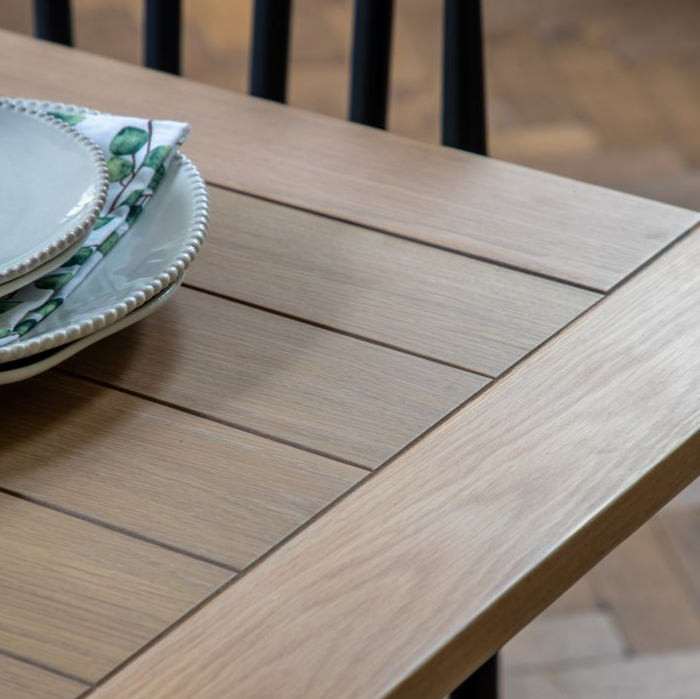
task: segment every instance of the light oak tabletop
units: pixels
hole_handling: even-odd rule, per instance
[[[193,131],[185,149],[209,182],[211,219],[208,241],[173,303],[146,320],[97,344],[42,377],[0,389],[4,408],[0,442],[0,697],[51,699],[151,699],[443,697],[604,556],[700,473],[700,234],[694,232],[700,214],[309,113],[0,31],[0,94],[77,104],[118,113],[187,120]]]

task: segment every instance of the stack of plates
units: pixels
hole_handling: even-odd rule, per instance
[[[49,369],[87,346],[130,325],[158,309],[170,299],[200,247],[206,231],[208,205],[205,185],[196,167],[182,154],[176,155],[154,197],[126,236],[59,308],[14,343],[0,347],[0,385],[21,380]],[[0,298],[63,264],[82,245],[104,203],[109,182],[100,148],[62,122],[43,115],[47,112],[98,113],[80,107],[13,99],[0,105],[0,186],[3,191],[0,213]]]

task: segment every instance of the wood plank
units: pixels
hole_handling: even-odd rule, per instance
[[[547,43],[539,36],[518,22],[513,22],[513,29],[487,34],[487,73],[489,80],[489,87],[493,86],[508,102],[517,116],[517,123],[522,126],[535,123],[564,121],[568,122],[579,117],[569,85],[555,69],[547,52]]]
[[[614,36],[618,49],[623,42],[623,51],[629,54],[628,45],[633,42],[632,51],[644,56],[644,64],[637,66],[636,79],[643,84],[648,78],[651,60],[660,57],[668,59],[669,53],[683,51],[682,43],[688,46],[684,53],[697,56],[697,41],[694,30],[697,25],[697,8],[692,7],[694,0],[683,0],[661,10],[648,0],[632,3],[608,3],[604,8],[601,2],[549,0],[536,0],[528,10],[539,16],[539,23],[547,25],[555,31],[566,31],[570,27],[592,17],[596,23],[606,23],[605,30]],[[191,10],[186,25],[190,31],[186,39],[186,69],[190,77],[220,84],[225,80],[229,83],[233,73],[242,76],[238,89],[245,89],[245,58],[241,38],[249,33],[249,21],[238,21],[250,8],[213,12],[216,7],[233,6],[225,0],[203,0],[194,8],[192,3],[185,3],[185,11]],[[692,172],[659,181],[640,182],[636,177],[627,182],[615,182],[607,176],[613,171],[606,155],[617,156],[628,164],[637,176],[640,170],[640,157],[644,160],[644,151],[635,150],[595,155],[591,175],[598,184],[606,184],[678,205],[694,208],[697,203],[698,182],[693,182]],[[122,51],[125,44],[136,46],[140,40],[137,21],[128,27],[121,27],[112,20],[124,14],[123,6],[127,4],[141,9],[139,0],[125,2],[106,10],[103,0],[83,0],[76,5],[78,41],[81,46],[103,52]],[[428,99],[423,94],[429,81],[431,90],[437,86],[437,71],[426,71],[418,76],[424,81],[424,85],[399,85],[401,92],[393,92],[398,99],[392,106],[392,128],[397,124],[397,117],[417,135],[425,134],[429,110],[436,112],[437,101]],[[328,92],[329,81],[336,85],[345,87],[345,77],[326,69],[322,75],[319,67],[316,84],[312,85],[316,91],[304,90],[303,99],[306,107],[315,111],[324,105]],[[398,42],[403,38],[417,65],[423,65],[422,55],[415,51],[414,37],[424,37],[426,32],[421,19],[432,11],[439,15],[439,2],[401,2],[397,10],[419,4],[426,9],[421,14],[417,28],[407,41],[402,27],[395,38]],[[210,63],[205,69],[210,71],[208,76],[202,72],[201,63],[197,73],[193,60],[197,47],[192,40],[192,25],[198,22],[200,28],[211,28],[206,40],[213,40],[217,51],[211,51],[206,57]],[[522,76],[526,79],[521,85],[522,101],[513,105],[521,119],[534,106],[531,95],[543,85],[542,74],[533,72]],[[496,0],[485,8],[487,24],[491,13],[500,6],[509,26],[522,24],[520,14],[526,10],[512,0]],[[529,131],[525,131],[524,148],[509,137],[506,145],[510,148],[518,148],[502,155],[510,159],[527,155],[526,148],[533,144],[533,148],[547,145],[547,141],[531,139]],[[576,177],[575,168],[559,161],[546,163],[541,160],[528,158],[528,165]],[[489,73],[503,66],[505,78],[515,72],[503,64],[503,54],[494,53],[492,41],[487,48]],[[27,31],[31,31],[31,7],[23,0],[0,3],[0,15],[6,12],[6,5],[19,5],[26,20]],[[292,71],[293,85],[308,83],[310,64],[301,66],[297,61]],[[544,38],[533,21],[524,30],[544,44]],[[401,56],[393,65],[393,83],[396,88],[401,67]],[[645,108],[663,112],[664,105],[655,100],[648,100]],[[297,11],[295,15],[295,30],[306,20],[313,22],[312,12],[302,19]],[[82,23],[91,32],[81,35],[81,21],[87,16],[94,16],[96,21]],[[490,91],[490,122],[498,111],[493,103],[494,91]],[[492,132],[492,146],[498,146],[503,134]],[[521,64],[528,64],[528,56],[516,53],[522,48],[518,46],[515,53]],[[620,26],[610,28],[611,14],[617,14]],[[420,103],[420,111],[407,104],[407,98]],[[315,15],[316,19],[326,14],[328,10],[318,7]],[[314,27],[306,26],[306,36],[314,37]],[[650,168],[657,174],[659,163],[649,163]],[[108,11],[110,21],[96,20]],[[227,16],[231,11],[236,15],[234,22]],[[96,6],[94,11],[87,11],[86,5]],[[222,47],[227,47],[228,55],[222,55]],[[236,44],[236,53],[231,52],[231,44]],[[433,52],[437,63],[438,53],[436,46]],[[295,3],[295,13],[303,3]],[[336,3],[320,3],[334,8]],[[669,139],[670,134],[667,127],[664,138]],[[316,0],[312,0],[305,5],[318,4]],[[315,42],[332,44],[336,36],[327,42]],[[669,29],[674,29],[674,36],[669,36]],[[543,699],[543,694],[534,694],[539,699]],[[202,4],[207,5],[207,10],[203,12]],[[616,96],[611,94],[610,98],[616,101]],[[563,96],[568,87],[564,84]],[[690,71],[684,77],[691,78]]]
[[[633,191],[637,194],[673,204],[683,206],[695,206],[698,202],[697,192],[700,187],[700,168],[689,168],[673,173],[660,173],[624,181],[618,181],[617,186],[625,191]]]
[[[366,475],[364,471],[162,406],[54,373],[4,390],[1,395],[12,404],[12,411],[4,416],[0,442],[0,487],[98,520],[204,558],[241,569],[249,565]]]
[[[498,130],[492,130],[492,142],[491,154],[495,157],[502,157],[517,162],[550,162],[600,156],[601,149],[599,140],[594,130],[580,121],[570,121],[568,122],[544,122]]]
[[[542,613],[541,617],[550,616],[568,615],[574,612],[592,611],[598,608],[598,600],[588,577],[579,580]]]
[[[599,295],[318,216],[211,187],[211,226],[205,250],[187,278],[191,285],[273,309],[483,373],[498,375],[598,300]]]
[[[120,333],[78,355],[64,366],[78,373],[297,444],[370,467],[377,467],[489,381],[481,377],[184,288],[172,304],[126,333]]]
[[[194,128],[186,149],[210,181],[403,235],[606,291],[699,220],[698,214],[449,149],[435,147],[376,130],[206,86],[3,32],[0,41],[0,80],[4,92],[86,104],[101,109],[188,120]],[[130,85],[127,91],[114,91],[114,84]]]
[[[671,125],[671,136],[678,143],[687,159],[696,167],[700,164],[700,137],[696,128],[700,114],[700,89],[697,84],[700,74],[695,61],[681,61],[664,60],[656,62],[648,71],[647,85],[653,99]]]
[[[394,5],[394,26],[392,34],[391,77],[389,84],[389,130],[402,135],[438,144],[440,138],[439,107],[441,99],[441,86],[439,78],[441,71],[442,3],[438,0],[405,0]],[[315,113],[314,100],[308,98],[305,102],[298,105]],[[337,72],[334,81],[344,83],[346,73],[342,73],[342,78]],[[320,5],[315,0],[311,0],[318,15]],[[345,0],[342,4],[351,9],[352,3]],[[353,25],[347,20],[345,25],[349,30]],[[352,44],[348,41],[344,43],[349,51]],[[300,82],[305,77],[298,73]],[[308,31],[312,37],[313,25]]]
[[[5,655],[0,650],[0,696],[4,699],[73,699],[86,690],[88,686],[75,681],[71,680]]]
[[[664,513],[663,517],[659,518],[659,527],[663,535],[664,546],[672,553],[687,589],[691,592],[696,603],[700,603],[700,538],[698,534],[700,530],[700,510],[695,509],[678,512]]]
[[[530,166],[558,172],[568,177],[609,187],[630,186],[660,177],[681,176],[686,167],[683,155],[672,143],[650,144],[645,148],[635,149],[633,160],[627,151],[608,148],[578,155],[570,153],[563,158],[553,154],[540,153],[527,159]],[[623,191],[633,191],[629,189]]]
[[[680,201],[692,202],[693,186],[693,171],[687,169],[682,153],[672,144],[651,145],[645,149],[636,149],[634,158],[630,159],[629,152],[610,149],[603,150],[578,157],[568,157],[532,158],[528,161],[531,166],[541,168],[549,171],[553,170],[571,177],[632,193],[676,204]]]
[[[316,0],[296,0],[294,6],[294,16],[291,26],[290,67],[288,79],[288,103],[294,106],[304,105],[313,100],[315,112],[343,118],[347,115],[349,103],[347,83],[350,67],[350,50],[353,21],[353,7],[349,2],[325,3],[321,8]],[[232,3],[224,2],[228,17],[224,24],[231,23]],[[251,22],[243,24],[243,32],[249,34]],[[250,36],[245,36],[243,52],[248,49],[247,43]],[[245,87],[239,91],[247,91],[247,81]]]
[[[609,614],[597,610],[546,618],[540,618],[531,623],[505,646],[502,656],[505,670],[509,672],[547,668],[552,669],[583,662],[589,663],[623,657],[625,649],[625,641]]]
[[[605,602],[617,618],[631,649],[637,653],[649,653],[678,650],[688,646],[700,646],[700,613],[692,597],[685,588],[683,582],[675,572],[673,562],[667,555],[665,541],[659,538],[657,522],[650,522],[598,565],[589,576],[598,597]]]
[[[696,649],[689,649],[683,652],[634,657],[615,662],[595,664],[591,666],[545,673],[505,675],[503,699],[696,699],[700,683],[700,652]]]
[[[541,672],[537,673],[509,673],[502,676],[499,689],[504,699],[572,699],[571,694],[566,694],[556,687],[551,672]]]
[[[663,509],[662,516],[668,513],[687,510],[696,508],[700,508],[700,479],[695,481],[685,489]]]
[[[657,111],[649,107],[649,98],[643,83],[637,82],[606,40],[590,32],[584,32],[574,41],[552,41],[547,52],[551,63],[560,74],[578,108],[594,127],[603,142],[619,147],[645,146],[652,142],[663,141],[665,137],[664,125]]]
[[[119,3],[106,5],[98,0],[74,0],[72,16],[74,42],[83,50],[110,56],[118,60],[138,64],[143,63],[143,49],[140,29],[143,21],[143,5],[137,0],[123,0]],[[33,34],[32,21],[28,28],[28,34]],[[187,57],[192,52],[188,43]]]
[[[442,424],[367,483],[189,619],[96,692],[94,699],[121,697],[158,699],[274,696],[283,687],[287,698],[382,696],[441,698],[577,579],[700,473],[700,353],[700,290],[696,282],[700,256],[700,234],[691,235]]]
[[[0,492],[0,648],[92,683],[123,661],[230,577],[232,573],[51,510]]]

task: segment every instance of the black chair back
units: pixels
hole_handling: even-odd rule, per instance
[[[146,0],[145,13],[144,62],[147,67],[179,75],[181,71],[180,47],[181,43],[181,0]]]
[[[34,21],[35,35],[39,38],[49,40],[69,46],[72,45],[72,31],[71,8],[70,0],[35,0],[34,7]]]
[[[445,145],[485,155],[487,150],[481,0],[444,0],[443,102],[442,107],[442,141]],[[394,0],[355,0],[355,5],[349,117],[352,121],[379,128],[386,128]],[[286,102],[292,0],[255,0],[249,90],[252,95],[280,102]],[[176,74],[181,72],[181,0],[145,0],[145,66]],[[38,37],[68,45],[72,44],[70,0],[35,0],[35,32]]]
[[[390,65],[392,30],[393,0],[355,0],[355,10],[351,74],[350,107],[349,120],[383,129],[386,128]]]

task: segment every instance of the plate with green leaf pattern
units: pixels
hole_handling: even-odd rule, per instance
[[[196,167],[185,155],[178,153],[160,182],[157,193],[130,230],[103,259],[100,264],[62,304],[18,340],[0,347],[0,365],[33,356],[89,336],[113,325],[160,293],[183,275],[202,245],[208,223],[208,198],[205,185]],[[13,100],[39,110],[81,113],[81,108],[64,105]]]
[[[86,237],[89,233],[105,201],[108,185],[108,173],[102,152],[92,141],[60,121],[29,106],[0,100],[0,239],[0,285],[16,280],[49,262]]]

